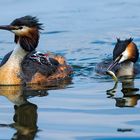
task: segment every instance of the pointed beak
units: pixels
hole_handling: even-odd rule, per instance
[[[111,63],[107,69],[107,71],[111,71],[118,63],[119,65],[120,58],[121,60],[122,55],[119,56]]]
[[[18,27],[10,25],[2,25],[1,27],[0,25],[0,29],[3,30],[9,30],[7,31],[17,30],[18,28]]]

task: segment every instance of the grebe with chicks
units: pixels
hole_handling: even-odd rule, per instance
[[[0,26],[0,29],[5,30],[7,30],[13,33],[14,33],[14,38],[15,46],[14,50],[8,53],[3,59],[1,63],[0,70],[0,85],[12,85],[33,84],[40,84],[48,82],[53,81],[61,80],[71,76],[72,72],[72,68],[66,62],[64,57],[58,55],[54,55],[47,53],[41,53],[36,51],[37,46],[38,46],[40,34],[40,30],[42,30],[42,25],[38,20],[36,17],[29,16],[25,16],[20,18],[15,19],[12,23],[8,25]]]

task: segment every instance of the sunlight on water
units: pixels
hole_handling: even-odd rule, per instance
[[[0,139],[26,140],[47,140],[45,139],[54,140],[114,140],[121,139],[128,140],[132,139],[137,140],[140,138],[140,113],[139,102],[140,96],[139,89],[140,78],[139,74],[133,79],[121,79],[116,85],[110,76],[96,73],[96,66],[98,63],[108,59],[112,59],[112,51],[116,42],[116,37],[123,39],[126,38],[132,37],[139,48],[140,42],[140,35],[139,20],[140,22],[139,7],[140,1],[122,0],[115,1],[109,0],[104,1],[100,0],[96,1],[90,0],[85,1],[83,0],[70,1],[64,0],[41,0],[43,1],[32,0],[28,1],[6,0],[0,2],[1,11],[0,15],[1,17],[0,24],[9,24],[14,19],[26,15],[30,15],[37,16],[44,25],[44,29],[41,34],[38,50],[43,52],[48,51],[62,55],[66,57],[69,64],[72,65],[74,72],[72,79],[67,80],[48,87],[49,85],[21,87],[13,86],[0,87]],[[11,33],[4,31],[0,31],[0,62],[6,53],[13,49],[14,45],[13,41],[14,39]]]

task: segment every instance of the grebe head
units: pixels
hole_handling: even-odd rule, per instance
[[[113,51],[113,62],[108,68],[108,70],[112,70],[117,64],[121,64],[126,62],[130,62],[134,63],[138,60],[139,54],[136,44],[134,43],[132,38],[124,40],[117,39],[117,42]]]
[[[37,18],[35,17],[29,16],[25,16],[23,17],[15,19],[10,25],[8,25],[0,26],[0,29],[7,30],[13,32],[15,35],[15,43],[19,43],[19,44],[25,51],[29,52],[33,51],[37,47],[39,40],[39,30],[43,29],[42,28],[42,24],[40,23],[39,22]]]

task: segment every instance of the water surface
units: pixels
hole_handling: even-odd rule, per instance
[[[14,19],[26,15],[30,15],[37,16],[44,25],[44,29],[41,34],[38,50],[45,52],[45,51],[49,51],[66,56],[68,63],[72,65],[75,72],[71,81],[64,81],[55,87],[29,87],[25,88],[21,87],[0,87],[0,139],[5,140],[14,138],[12,139],[47,140],[45,139],[54,140],[110,140],[125,139],[127,140],[140,138],[140,110],[139,106],[140,92],[139,93],[140,79],[138,74],[134,80],[119,82],[115,90],[109,90],[113,88],[114,84],[113,80],[108,76],[98,75],[95,71],[95,65],[106,59],[112,57],[112,51],[117,37],[123,39],[132,37],[139,48],[140,42],[140,30],[139,26],[140,19],[139,0],[119,0],[115,1],[109,0],[104,1],[100,0],[97,1],[93,0],[44,0],[40,1],[36,0],[25,1],[15,0],[0,1],[1,14],[0,12],[0,24],[8,24]],[[14,47],[13,36],[11,33],[4,31],[0,31],[0,58],[1,58]],[[17,108],[14,104],[21,105]],[[133,87],[129,91],[127,87]]]

